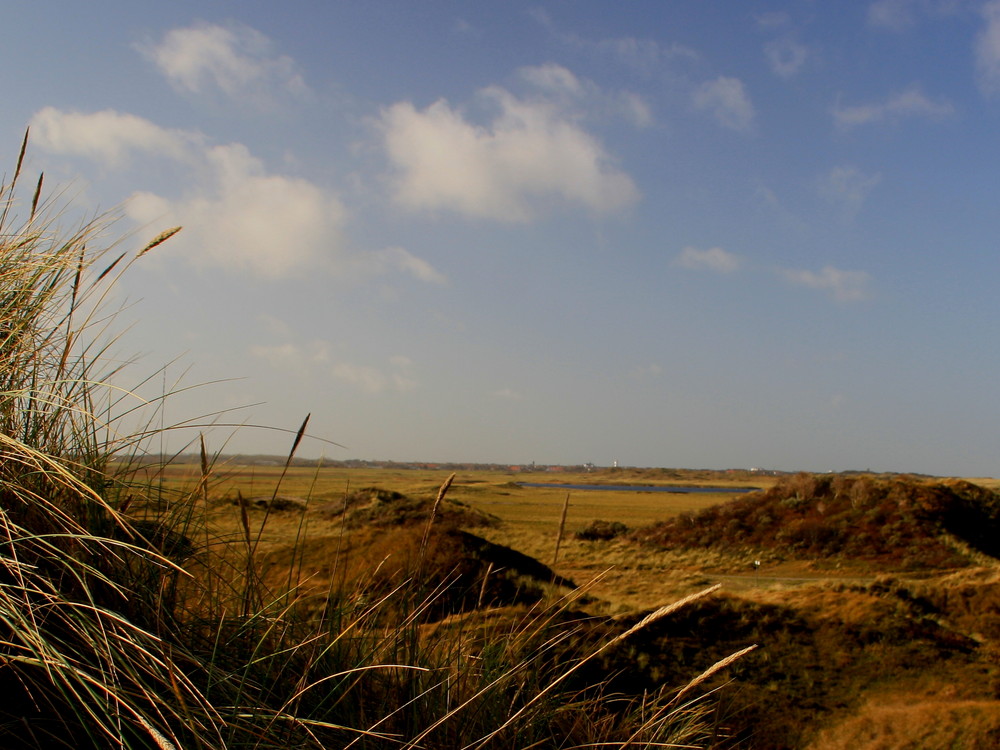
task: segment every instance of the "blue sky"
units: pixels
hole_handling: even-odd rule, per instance
[[[345,448],[308,441],[303,453],[333,458],[564,463],[839,470],[853,468],[981,476],[999,473],[1000,405],[997,395],[1000,254],[1000,1],[877,0],[873,2],[295,2],[281,7],[261,2],[12,2],[6,5],[0,129],[12,164],[25,126],[32,132],[29,164],[83,211],[113,211],[120,217],[110,233],[137,247],[164,228],[183,224],[183,232],[133,266],[118,290],[129,302],[116,352],[140,355],[128,374],[162,388],[208,383],[167,401],[163,424],[230,409],[221,419],[293,429],[311,411],[311,433]],[[290,440],[274,430],[216,428],[208,438],[213,449],[281,453]]]

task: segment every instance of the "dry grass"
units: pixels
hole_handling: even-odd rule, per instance
[[[947,750],[953,748],[968,750],[992,750],[1000,745],[1000,701],[964,700],[917,700],[903,702],[895,695],[891,703],[869,701],[856,714],[824,732],[809,746],[811,750],[852,750],[861,747],[871,750]]]
[[[641,617],[622,617],[630,613],[654,611],[661,602],[675,600],[719,582],[741,597],[723,597],[674,615],[667,626],[656,623],[635,633],[624,646],[604,652],[574,674],[595,684],[621,668],[634,676],[630,685],[685,684],[695,671],[709,673],[696,692],[713,691],[735,675],[738,684],[723,691],[716,731],[756,739],[745,746],[802,746],[829,722],[859,708],[874,689],[888,701],[896,690],[920,690],[932,699],[945,680],[966,686],[949,700],[990,702],[992,685],[1000,680],[987,664],[993,657],[974,639],[990,632],[996,569],[914,577],[903,572],[888,577],[861,564],[838,567],[801,560],[766,557],[760,571],[755,573],[747,556],[716,549],[667,550],[636,545],[620,537],[607,542],[584,542],[567,533],[562,540],[556,573],[577,581],[592,581],[578,605],[591,616],[613,615],[612,624],[578,631],[572,638],[594,650],[613,640]],[[507,514],[498,528],[477,529],[479,534],[544,560],[552,559],[565,492],[510,487],[508,476],[477,475],[469,482],[458,476],[448,492],[473,506]],[[442,473],[415,471],[392,472],[400,483],[381,482],[378,470],[323,470],[310,480],[325,488],[326,471],[345,487],[374,484],[393,490],[405,488],[421,493],[430,508]],[[473,611],[444,620],[445,630],[481,633],[500,626],[510,628],[511,611],[502,607],[489,616]],[[661,496],[645,495],[631,500],[639,517],[655,518],[665,511]],[[323,526],[332,541],[341,533],[333,521],[307,510],[303,518],[312,531]],[[753,642],[762,648],[719,673],[714,666]],[[355,554],[364,559],[364,532],[348,531],[343,544],[360,543]],[[613,518],[617,495],[609,493],[595,514]],[[578,517],[578,491],[570,502],[567,529],[572,530]],[[292,530],[292,515],[273,514],[267,523],[285,523],[283,535]],[[381,560],[395,543],[390,538],[373,556]],[[418,524],[412,542],[415,550],[426,526]],[[606,690],[624,690],[624,683],[614,681]],[[251,523],[261,520],[261,511],[250,511]],[[667,502],[693,498],[667,495]],[[314,560],[306,548],[301,561]]]

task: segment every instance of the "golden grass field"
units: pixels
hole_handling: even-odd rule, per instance
[[[596,519],[625,523],[631,530],[734,499],[734,493],[662,493],[519,487],[516,482],[665,484],[767,489],[777,477],[719,472],[606,469],[588,473],[483,471],[457,472],[446,497],[498,518],[497,526],[472,529],[475,534],[530,555],[587,590],[590,613],[629,619],[713,584],[722,584],[722,601],[714,610],[692,615],[691,626],[725,655],[754,642],[766,647],[761,657],[745,657],[740,673],[744,687],[735,690],[736,715],[766,704],[749,747],[993,747],[1000,738],[1000,670],[997,666],[998,643],[982,633],[995,626],[989,612],[1000,611],[1000,565],[987,557],[982,568],[922,572],[868,569],[864,563],[793,559],[761,553],[761,567],[755,570],[753,550],[662,550],[622,538],[602,542],[582,541],[575,534]],[[349,536],[334,513],[348,493],[372,486],[417,498],[433,498],[450,471],[394,468],[319,468],[242,465],[223,461],[216,464],[207,485],[207,521],[213,535],[239,535],[240,513],[234,499],[276,495],[306,500],[306,512],[249,511],[252,533],[261,533],[261,550],[282,550],[305,538],[321,543],[299,545],[302,569],[310,569],[309,555]],[[159,475],[165,489],[195,488],[202,473],[195,463],[171,465]],[[569,494],[565,533],[559,538],[560,521]],[[997,487],[1000,481],[979,479],[982,486]],[[633,656],[641,661],[668,657],[664,655]]]
[[[602,470],[587,473],[486,471],[458,472],[446,496],[501,519],[499,527],[476,530],[490,541],[514,548],[552,566],[557,573],[580,584],[591,584],[591,592],[617,612],[652,608],[704,586],[707,581],[723,580],[733,589],[752,587],[783,587],[789,578],[813,578],[815,574],[798,566],[772,566],[755,573],[750,561],[717,560],[708,554],[670,554],[609,542],[587,542],[576,539],[575,533],[595,520],[618,521],[633,529],[689,511],[695,511],[736,497],[733,493],[686,493],[577,490],[517,486],[517,482],[558,484],[625,483],[651,485],[765,488],[775,483],[775,477],[744,474],[736,478],[719,471],[680,471],[680,478],[651,478],[649,470]],[[212,501],[211,525],[218,534],[234,534],[240,518],[234,502],[238,493],[249,499],[277,494],[306,500],[312,508],[335,506],[348,493],[368,486],[397,491],[411,497],[433,497],[451,471],[385,468],[281,467],[220,462],[215,465],[207,490]],[[299,514],[269,513],[261,541],[263,549],[288,543],[304,530],[309,537],[336,536],[340,530],[339,522],[307,511],[303,525]],[[197,463],[178,463],[158,472],[167,492],[193,489],[201,478],[201,469]],[[556,563],[552,565],[563,507],[568,493],[569,503],[565,530]],[[252,510],[251,519],[259,524],[266,514]],[[706,578],[705,569],[713,569],[716,575]]]
[[[574,535],[595,520],[616,521],[634,529],[732,500],[739,494],[731,492],[676,493],[609,490],[569,490],[559,487],[520,487],[517,483],[572,484],[620,484],[765,489],[779,481],[772,475],[703,470],[597,469],[591,472],[457,471],[446,497],[497,517],[501,525],[476,531],[493,542],[509,546],[552,566],[557,573],[580,584],[592,584],[594,594],[619,612],[651,608],[710,583],[722,582],[727,590],[758,593],[825,581],[843,583],[872,581],[878,573],[844,562],[836,568],[763,556],[757,569],[752,550],[724,556],[706,550],[662,551],[619,542],[586,542]],[[347,493],[369,487],[396,491],[413,498],[433,498],[452,471],[402,468],[358,468],[251,465],[222,461],[214,465],[207,489],[211,502],[211,526],[219,534],[235,533],[240,518],[235,503],[238,493],[248,499],[278,495],[305,500],[309,509],[336,507]],[[298,535],[321,537],[340,534],[340,522],[318,513],[265,513],[259,510],[250,513],[258,524],[266,520],[261,539],[262,546],[289,544]],[[194,489],[202,477],[198,462],[177,463],[155,470],[167,493]],[[554,560],[562,512],[569,495],[565,530],[559,544],[558,560]],[[989,488],[1000,488],[1000,480],[979,478],[968,480]]]

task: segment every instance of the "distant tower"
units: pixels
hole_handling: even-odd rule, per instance
[[[613,462],[613,468],[618,468],[618,462],[619,461],[615,460]]]

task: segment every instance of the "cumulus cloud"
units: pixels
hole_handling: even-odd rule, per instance
[[[981,10],[984,21],[984,26],[976,37],[975,46],[976,68],[980,87],[984,93],[991,96],[1000,92],[1000,2],[995,0],[985,4]]]
[[[754,108],[742,82],[737,78],[721,76],[714,80],[706,82],[695,91],[693,99],[696,110],[710,112],[722,126],[739,131],[745,131],[751,128],[754,117]]]
[[[37,112],[30,120],[33,145],[54,154],[86,157],[107,167],[120,168],[125,166],[133,156],[145,154],[180,160],[190,158],[193,149],[203,139],[195,133],[165,129],[141,117],[112,110],[106,110],[94,113],[65,112],[53,107],[45,107]]]
[[[869,297],[869,288],[871,277],[867,272],[857,271],[841,270],[831,266],[825,266],[818,272],[806,270],[781,269],[780,273],[788,283],[828,292],[836,300],[840,302],[851,302],[863,300]]]
[[[584,92],[584,86],[577,76],[563,66],[553,63],[547,63],[542,65],[522,67],[519,71],[519,76],[537,88],[559,94],[568,94],[574,96],[581,96]]]
[[[329,343],[322,340],[316,340],[305,346],[289,342],[273,345],[255,345],[250,347],[249,352],[253,357],[266,361],[272,368],[285,371],[306,372],[312,366],[325,364],[329,362]]]
[[[790,78],[797,74],[806,62],[809,53],[805,46],[789,37],[785,37],[768,43],[764,47],[765,55],[771,69],[774,74],[786,79]]]
[[[295,63],[290,57],[275,53],[271,40],[253,28],[238,24],[225,26],[202,23],[190,27],[174,29],[166,33],[159,43],[146,42],[137,46],[138,50],[155,64],[176,90],[198,94],[220,92],[228,97],[257,104],[269,104],[280,94],[302,95],[308,90]]]
[[[918,85],[914,84],[903,91],[889,96],[885,101],[869,104],[849,106],[838,106],[834,108],[833,113],[836,124],[842,128],[846,128],[885,121],[893,121],[910,117],[919,117],[938,118],[950,116],[955,112],[951,103],[945,100],[936,101],[929,99]]]
[[[445,278],[425,261],[398,247],[370,253],[350,253],[343,235],[349,212],[333,191],[303,178],[273,173],[241,143],[212,146],[199,133],[165,129],[143,118],[110,110],[89,114],[62,111],[49,107],[39,111],[30,121],[35,145],[52,154],[90,159],[108,168],[120,169],[145,167],[152,158],[164,159],[181,170],[186,188],[180,195],[167,196],[146,190],[135,191],[125,202],[125,215],[140,225],[183,226],[184,231],[169,243],[170,252],[185,254],[189,262],[274,278],[321,270],[346,273],[360,267],[368,273],[404,272],[426,282],[442,283]]]
[[[548,106],[559,106],[566,112],[573,107],[590,112],[624,118],[637,127],[648,127],[654,121],[647,101],[640,95],[632,91],[606,92],[592,81],[579,78],[565,67],[554,63],[546,63],[541,65],[524,67],[518,71],[520,79],[546,97]]]
[[[844,165],[835,167],[820,181],[820,192],[832,201],[841,204],[849,218],[853,218],[860,210],[868,196],[881,180],[881,174],[867,175],[855,166]]]
[[[405,392],[414,390],[417,386],[417,382],[410,377],[409,372],[413,363],[407,357],[398,355],[390,358],[388,368],[383,368],[367,365],[359,365],[351,363],[339,363],[333,366],[332,373],[335,377],[369,394],[377,394],[385,392]]]
[[[498,113],[485,127],[471,122],[462,111],[442,99],[420,111],[410,102],[400,102],[382,111],[380,122],[385,151],[396,172],[393,188],[396,202],[410,210],[449,210],[475,218],[524,223],[537,216],[540,200],[579,205],[601,215],[621,210],[638,200],[638,190],[630,177],[615,166],[596,138],[583,129],[572,115],[550,99],[520,99],[498,86],[480,92]],[[548,84],[572,89],[572,79],[551,68],[535,73]]]
[[[414,255],[402,247],[395,246],[380,250],[367,252],[359,256],[358,265],[362,272],[380,274],[392,271],[404,272],[422,281],[441,285],[449,283],[447,277],[434,268],[430,263]]]
[[[308,269],[331,268],[344,252],[342,232],[347,216],[346,210],[337,198],[326,190],[304,179],[270,173],[241,143],[207,148],[204,153],[206,178],[179,198],[170,199],[148,192],[136,192],[126,202],[126,214],[140,224],[179,224],[185,226],[184,246],[195,252],[190,259],[197,264],[221,266],[273,278],[296,274]]]
[[[680,267],[692,270],[705,270],[723,273],[730,273],[738,270],[740,263],[739,257],[718,247],[702,250],[690,246],[684,248],[675,259],[674,263]]]

